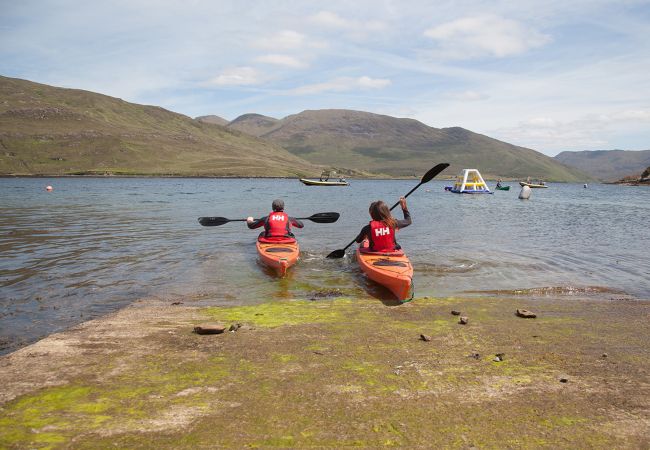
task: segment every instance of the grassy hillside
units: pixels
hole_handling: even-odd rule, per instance
[[[395,175],[409,175],[421,173],[423,167],[429,167],[438,162],[449,162],[452,166],[445,172],[452,175],[463,168],[478,168],[484,176],[518,178],[532,177],[553,181],[576,181],[591,180],[589,176],[559,163],[553,159],[533,150],[508,144],[458,127],[437,129],[412,119],[404,119],[358,111],[342,110],[318,110],[304,112],[276,121],[266,121],[264,126],[259,125],[259,118],[254,115],[245,115],[234,120],[229,126],[248,132],[283,146],[294,154],[314,163],[351,168]]]
[[[221,117],[214,115],[208,115],[204,116],[200,116],[195,118],[197,121],[204,123],[214,124],[218,125],[225,126],[227,125],[229,121]]]
[[[254,136],[260,136],[270,131],[279,121],[278,119],[258,114],[249,113],[251,114],[245,114],[236,118],[228,124],[229,128],[235,129]]]
[[[225,127],[196,120],[158,107],[134,104],[100,94],[79,90],[58,88],[17,79],[0,77],[0,174],[49,174],[54,175],[94,173],[207,176],[293,176],[318,173],[320,169],[276,145]]]
[[[576,152],[566,151],[555,156],[555,159],[568,166],[574,167],[593,176],[598,179],[605,181],[611,181],[618,180],[624,177],[638,177],[650,163],[650,150],[638,151],[610,150],[600,150],[598,151],[580,151]]]

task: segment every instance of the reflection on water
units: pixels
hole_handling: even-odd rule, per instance
[[[252,304],[271,298],[314,298],[315,293],[335,288],[347,296],[391,301],[388,291],[364,278],[355,261],[352,248],[342,260],[325,260],[326,254],[347,244],[367,221],[367,206],[373,200],[384,199],[391,204],[415,185],[418,181],[354,181],[346,188],[307,187],[294,180],[232,179],[136,179],[102,178],[22,179],[0,178],[0,353],[77,323],[101,315],[148,295],[172,301],[182,298],[184,304]],[[597,286],[638,296],[650,297],[650,239],[646,219],[650,216],[649,189],[641,187],[557,184],[546,190],[534,191],[530,201],[517,200],[518,188],[485,196],[464,196],[443,192],[444,182],[434,181],[408,198],[414,224],[398,233],[398,239],[414,264],[416,295],[445,296],[475,291],[506,292],[534,288],[525,295],[535,295],[594,294],[588,287]],[[306,223],[305,229],[295,231],[301,242],[301,260],[287,279],[281,281],[257,262],[254,240],[257,233],[239,222],[204,229],[195,220],[201,215],[240,218],[268,214],[273,198],[284,198],[290,215],[305,216],[324,211],[340,211],[341,219],[335,224]],[[536,290],[559,286],[568,291]],[[49,194],[42,188],[50,183],[55,189]]]

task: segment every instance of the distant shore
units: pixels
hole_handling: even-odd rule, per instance
[[[622,299],[596,300],[553,297],[541,299],[500,297],[424,298],[393,308],[374,300],[331,299],[274,301],[254,306],[218,307],[193,307],[190,300],[146,299],[105,317],[87,322],[0,358],[0,409],[0,447],[154,447],[171,448],[222,447],[335,447],[346,446],[453,447],[646,448],[650,443],[650,330],[647,326],[650,301]],[[233,330],[217,335],[197,335],[192,328],[204,322],[218,322]],[[514,315],[518,307],[537,313],[536,319],[524,319]],[[452,309],[469,318],[468,325],[460,325]]]
[[[0,178],[172,178],[195,179],[297,179],[303,178],[312,179],[318,179],[318,175],[312,176],[270,176],[238,175],[190,175],[168,174],[54,174],[50,175],[44,174],[0,174]],[[354,180],[417,180],[420,176],[386,176],[378,175],[376,176],[343,176],[347,181]],[[495,182],[500,179],[502,183],[517,183],[523,179],[498,177],[492,178],[488,176],[484,176],[485,181]],[[457,177],[454,175],[440,176],[435,178],[440,181],[454,181]],[[548,180],[547,183],[571,183],[582,184],[585,182],[579,181],[573,182]],[[589,182],[598,184],[603,182],[597,182],[591,181]],[[606,184],[618,184],[616,183],[603,183]]]

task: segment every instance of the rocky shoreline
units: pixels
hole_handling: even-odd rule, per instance
[[[456,447],[647,448],[650,444],[650,354],[650,300],[585,300],[560,298],[532,299],[493,297],[419,299],[395,308],[373,300],[328,299],[275,301],[255,306],[217,307],[188,307],[179,302],[144,300],[101,319],[90,321],[0,358],[0,448],[160,447],[165,448],[246,447]],[[220,331],[216,334],[195,334],[196,327]]]

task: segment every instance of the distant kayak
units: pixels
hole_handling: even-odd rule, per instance
[[[520,181],[519,183],[523,188],[523,186],[527,186],[531,188],[547,188],[549,187],[545,184],[541,184],[531,183]]]
[[[495,189],[498,190],[508,191],[510,190],[510,186],[496,186]]]
[[[412,284],[413,268],[408,258],[402,251],[386,253],[365,252],[364,250],[368,248],[368,242],[366,239],[357,249],[356,254],[359,265],[368,278],[386,287],[402,302],[410,300],[413,296],[413,288]]]
[[[266,265],[275,270],[275,271],[279,277],[283,277],[287,275],[287,270],[297,262],[299,255],[299,246],[297,241],[289,242],[261,242],[258,240],[256,244],[258,254],[262,262]]]
[[[328,181],[314,180],[301,178],[300,181],[301,182],[306,185],[311,186],[348,186],[349,184],[348,182],[344,180],[340,181]]]

